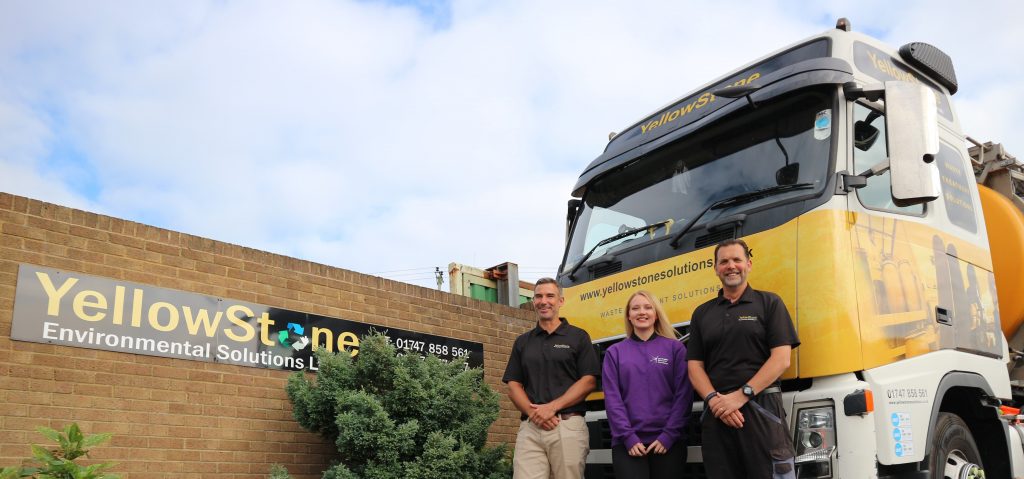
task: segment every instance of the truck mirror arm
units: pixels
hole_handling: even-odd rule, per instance
[[[884,84],[874,84],[861,87],[854,82],[848,82],[843,84],[843,92],[847,100],[854,101],[860,99],[865,99],[872,102],[876,102],[883,98],[885,93],[885,89]]]
[[[836,194],[843,195],[847,194],[852,191],[867,186],[867,178],[863,176],[850,174],[845,171],[837,172],[838,179],[836,189]]]
[[[880,175],[890,170],[890,159],[886,159],[871,167],[867,170],[857,175],[866,179],[871,177]]]
[[[871,167],[860,174],[852,175],[844,171],[838,172],[839,182],[837,186],[837,193],[842,194],[848,193],[853,190],[866,187],[868,178],[880,175],[890,170],[890,162],[888,158]]]

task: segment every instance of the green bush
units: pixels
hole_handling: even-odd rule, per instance
[[[103,463],[84,466],[76,464],[75,460],[81,457],[88,457],[88,449],[108,441],[111,436],[107,433],[84,436],[76,423],[72,423],[61,432],[45,427],[36,428],[38,432],[58,444],[58,448],[53,450],[47,449],[37,445],[31,445],[34,465],[19,467],[4,467],[0,472],[0,479],[11,479],[28,477],[40,479],[117,479],[118,476],[104,473],[103,471],[112,467],[113,463]]]
[[[269,479],[291,479],[291,477],[288,473],[286,468],[279,464],[273,464],[270,469],[270,475]]]
[[[359,355],[354,360],[348,353],[334,354],[322,349],[316,352],[319,366],[315,382],[302,373],[295,373],[288,379],[287,392],[294,406],[294,416],[302,426],[332,441],[338,448],[337,463],[324,473],[324,479],[504,479],[511,476],[505,447],[486,447],[487,430],[499,415],[498,396],[482,379],[482,370],[466,368],[464,362],[447,363],[433,356],[399,355],[386,337],[380,334],[372,334],[361,339]]]

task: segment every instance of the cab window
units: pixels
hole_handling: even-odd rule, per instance
[[[860,103],[854,103],[854,149],[853,147],[855,173],[859,174],[880,163],[888,158],[885,117],[881,112]],[[887,170],[885,173],[869,178],[866,186],[857,190],[857,197],[864,206],[870,209],[889,211],[897,213],[920,216],[924,214],[924,204],[919,204],[906,207],[896,206],[893,202],[890,181],[890,175]]]

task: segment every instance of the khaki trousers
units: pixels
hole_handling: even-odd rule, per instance
[[[582,479],[589,448],[589,435],[584,416],[574,416],[561,421],[554,430],[546,431],[527,420],[522,421],[518,432],[514,455],[514,479]]]

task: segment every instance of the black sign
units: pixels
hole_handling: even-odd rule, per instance
[[[937,163],[942,184],[942,195],[948,219],[955,225],[972,233],[977,232],[976,213],[973,200],[974,195],[973,191],[974,177],[967,174],[965,160],[954,149],[942,143],[937,159]]]
[[[481,367],[483,363],[483,344],[270,307],[262,305],[62,271],[21,263],[15,298],[11,339],[149,355],[285,370],[317,370],[314,348],[358,355],[360,337],[371,331],[382,332],[401,352],[424,355],[433,354],[445,360],[465,358],[470,367]]]
[[[625,151],[637,145],[662,136],[670,132],[697,121],[727,104],[710,92],[726,87],[746,85],[768,74],[809,59],[828,57],[828,39],[819,39],[775,56],[743,71],[712,87],[683,99],[647,118],[635,126],[613,138],[606,148],[606,153]]]
[[[934,90],[936,98],[936,104],[938,112],[942,117],[950,121],[953,119],[948,97],[932,82],[884,52],[874,47],[858,41],[854,43],[854,57],[856,68],[862,72],[881,81],[894,80],[923,84]]]

